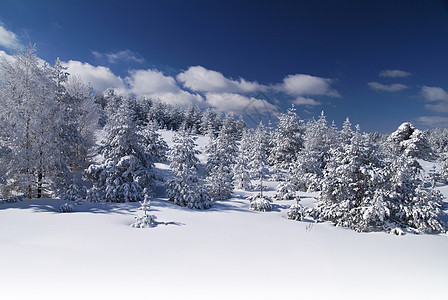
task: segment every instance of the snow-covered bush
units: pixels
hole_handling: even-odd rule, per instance
[[[271,204],[272,200],[269,197],[265,196],[260,195],[262,194],[258,194],[256,195],[250,196],[246,199],[250,201],[250,210],[259,211],[264,211],[264,212],[272,210],[272,206]]]
[[[302,221],[304,216],[304,211],[302,206],[300,203],[300,198],[299,196],[296,198],[298,202],[292,205],[287,213],[287,218],[293,220],[298,221]]]
[[[276,189],[276,194],[274,195],[274,199],[279,200],[289,200],[294,198],[296,194],[295,186],[293,183],[288,180],[289,181],[284,181],[279,183]]]
[[[63,213],[67,213],[72,211],[73,209],[73,208],[72,204],[66,203],[62,205],[61,205],[59,209],[59,212]]]

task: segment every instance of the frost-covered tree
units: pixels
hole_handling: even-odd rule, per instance
[[[366,138],[362,135],[357,127],[357,131],[353,133],[349,143],[342,143],[337,147],[330,150],[330,158],[324,171],[324,178],[322,186],[322,190],[318,198],[318,202],[316,207],[313,211],[314,216],[321,220],[331,221],[339,226],[350,227],[359,231],[364,231],[384,225],[382,223],[378,224],[373,218],[363,219],[367,209],[373,206],[372,204],[379,200],[375,192],[380,186],[377,180],[379,176],[379,162],[373,155]],[[347,127],[345,132],[349,132]]]
[[[194,138],[185,130],[182,130],[174,135],[173,139],[174,145],[169,154],[171,160],[170,167],[173,172],[175,177],[168,182],[167,189],[167,195],[170,201],[172,201],[176,204],[190,208],[203,209],[209,208],[211,199],[207,190],[199,180],[197,170],[199,161],[196,155],[198,152],[195,148]]]
[[[251,179],[250,169],[248,164],[249,156],[249,152],[251,147],[251,143],[253,132],[252,130],[244,130],[243,132],[238,151],[233,169],[233,176],[234,184],[235,188],[239,189],[243,189],[247,190],[252,188]]]
[[[446,128],[436,128],[434,129],[425,131],[425,135],[427,138],[428,143],[430,147],[438,153],[441,153],[448,152],[448,129]]]
[[[95,164],[90,166],[85,172],[85,178],[93,182],[93,187],[88,191],[87,199],[94,201],[119,202],[132,202],[141,201],[146,196],[150,196],[154,189],[154,182],[155,176],[152,170],[154,159],[152,155],[146,151],[147,146],[144,136],[140,134],[132,118],[132,112],[125,101],[121,103],[116,112],[108,117],[108,123],[106,126],[107,135],[101,153],[104,158],[101,164]]]
[[[143,211],[143,215],[142,216],[138,215],[135,216],[135,222],[131,224],[131,227],[136,228],[142,228],[153,227],[156,225],[156,221],[157,217],[153,215],[151,215],[147,212],[150,210],[150,200],[149,195],[148,197],[146,192],[145,195],[144,200],[140,202],[141,206],[140,206],[139,210]]]
[[[95,131],[99,129],[99,120],[101,116],[101,109],[100,105],[96,103],[93,88],[85,85],[79,77],[71,76],[66,84],[66,88],[68,95],[72,99],[73,106],[72,110],[74,114],[76,123],[80,138],[81,138],[77,144],[76,142],[76,148],[75,153],[79,161],[85,161],[88,150],[95,145]]]
[[[250,147],[248,153],[248,166],[252,178],[259,181],[260,196],[263,196],[263,181],[266,175],[267,171],[268,161],[267,159],[268,155],[267,151],[268,143],[268,134],[266,128],[261,121],[251,137],[251,142]]]
[[[441,209],[441,195],[432,188],[426,188],[424,180],[420,173],[421,167],[414,159],[410,158],[404,154],[393,159],[381,157],[374,151],[365,136],[361,136],[358,129],[351,140],[351,144],[342,144],[337,148],[330,151],[332,157],[325,168],[323,186],[316,208],[310,210],[310,215],[319,220],[330,221],[339,226],[349,227],[358,231],[384,230],[389,231],[396,227],[407,228],[419,233],[438,233],[446,231],[446,225],[440,217],[443,213]]]
[[[233,168],[237,151],[237,147],[235,138],[232,134],[234,133],[234,129],[229,123],[225,121],[216,138],[211,138],[210,143],[207,149],[207,153],[209,154],[206,166],[207,175],[207,179],[209,190],[212,200],[224,200],[230,198],[234,187],[232,179],[233,177]]]
[[[288,169],[290,165],[295,159],[297,155],[303,147],[304,123],[297,115],[293,105],[286,114],[281,113],[278,117],[279,121],[277,128],[273,133],[270,143],[271,149],[268,160],[270,164],[284,169]]]
[[[151,121],[141,128],[139,132],[144,138],[145,151],[150,154],[155,162],[159,162],[167,160],[167,154],[168,146],[161,136],[156,130],[158,125]]]
[[[409,122],[405,122],[398,127],[399,128],[390,135],[387,140],[387,147],[392,155],[399,155],[403,154],[409,157],[421,158],[425,159],[429,158],[433,156],[433,152],[429,145],[425,135],[423,132],[417,129]]]
[[[8,163],[6,175],[7,181],[4,192],[9,193],[13,191],[19,193],[25,193],[29,198],[49,195],[61,188],[67,183],[69,176],[68,165],[74,161],[72,154],[73,141],[77,139],[77,132],[70,122],[70,108],[65,98],[62,83],[65,79],[62,69],[58,69],[58,64],[53,68],[38,58],[34,52],[34,47],[30,47],[15,54],[12,60],[4,58],[0,60],[1,77],[0,82],[0,119],[2,126],[0,133],[3,146],[8,149]]]
[[[336,145],[337,141],[337,134],[335,128],[329,125],[323,111],[322,112],[318,120],[312,120],[307,123],[306,127],[304,145],[304,149],[299,154],[293,165],[292,173],[297,183],[297,190],[314,191],[320,190],[323,177],[323,171],[330,157],[330,149]]]

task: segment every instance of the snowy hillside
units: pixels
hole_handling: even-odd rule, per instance
[[[72,212],[63,214],[57,211],[63,202],[57,199],[39,199],[0,204],[0,283],[0,295],[2,299],[270,299],[438,299],[445,298],[448,263],[448,234],[432,235],[416,235],[411,233],[401,236],[384,233],[360,233],[326,223],[315,223],[307,219],[302,222],[287,220],[287,210],[296,201],[274,201],[272,212],[254,212],[249,210],[249,203],[244,197],[255,193],[236,190],[230,200],[216,202],[210,210],[193,210],[170,203],[165,196],[164,183],[158,182],[156,188],[156,197],[151,200],[151,214],[157,215],[157,226],[138,230],[130,227],[137,213],[138,203],[85,203],[74,207]],[[166,180],[173,176],[167,163],[156,163],[156,172]],[[209,139],[201,136],[196,141],[201,163],[206,161],[204,151]],[[300,193],[303,206],[314,206],[316,193]],[[171,147],[173,132],[161,131],[163,137]],[[269,197],[275,194],[276,182],[267,182]],[[448,197],[448,188],[440,185],[440,190]]]

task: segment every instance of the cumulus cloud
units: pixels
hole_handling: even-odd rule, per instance
[[[296,74],[294,75],[289,75],[285,77],[282,84],[276,87],[278,90],[286,93],[293,96],[316,95],[323,95],[336,97],[340,96],[337,91],[331,89],[330,85],[332,81],[329,79],[314,76],[303,74]]]
[[[201,66],[194,66],[177,75],[177,80],[182,83],[184,87],[196,92],[209,92],[216,93],[220,92],[231,93],[243,93],[259,91],[263,91],[267,89],[267,87],[256,82],[247,81],[241,78],[239,80],[235,80],[227,78],[220,72],[209,70]]]
[[[297,105],[312,106],[316,106],[321,105],[321,102],[313,99],[311,98],[299,97],[292,101],[293,104]]]
[[[129,91],[138,96],[144,96],[159,100],[163,102],[185,106],[191,104],[202,106],[204,102],[203,96],[197,94],[193,94],[183,90],[179,87],[173,77],[164,75],[161,71],[150,69],[146,70],[136,70],[130,71],[129,75],[126,79],[126,81],[129,85]]]
[[[268,112],[275,112],[278,108],[264,99],[260,99],[253,97],[247,97],[239,94],[231,93],[206,93],[206,102],[207,104],[216,108],[221,111],[234,113],[235,114],[262,114]]]
[[[423,86],[421,92],[421,93],[425,100],[430,101],[448,101],[448,93],[443,89],[439,87],[435,87]]]
[[[440,116],[424,116],[417,118],[416,121],[421,124],[430,127],[448,127],[448,117]]]
[[[407,88],[409,87],[403,84],[394,84],[386,85],[376,82],[369,82],[368,85],[371,89],[378,91],[383,91],[394,92],[402,90]]]
[[[109,68],[102,66],[93,66],[88,63],[83,63],[83,62],[71,60],[67,62],[63,62],[63,64],[67,69],[70,74],[79,76],[83,82],[87,84],[91,84],[94,89],[98,91],[103,91],[109,88],[113,88],[118,91],[125,92],[125,86],[123,81],[121,77],[115,75]]]
[[[20,47],[20,44],[16,35],[12,32],[8,30],[1,24],[0,25],[0,47],[3,47],[7,49],[16,49]]]
[[[113,64],[118,62],[120,61],[129,62],[134,61],[132,62],[142,63],[145,61],[140,55],[128,49],[120,51],[109,53],[101,53],[96,51],[92,51],[92,54],[97,58],[102,59],[106,59],[109,63]]]
[[[409,72],[404,71],[400,70],[384,70],[379,73],[380,78],[381,77],[385,77],[396,78],[407,77],[411,75],[411,73]]]

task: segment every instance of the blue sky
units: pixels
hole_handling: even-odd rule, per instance
[[[98,89],[113,87],[120,91],[159,99],[163,101],[185,105],[190,102],[205,107],[211,106],[224,111],[247,113],[284,111],[294,102],[300,116],[305,119],[317,116],[321,110],[339,127],[348,115],[354,124],[359,123],[364,131],[392,132],[404,121],[410,121],[422,129],[438,126],[448,127],[448,3],[440,0],[402,1],[331,1],[327,0],[305,1],[97,1],[31,1],[1,0],[0,5],[0,51],[5,55],[14,53],[15,49],[31,42],[36,43],[39,56],[52,64],[58,56],[68,66],[71,73],[78,75]]]

